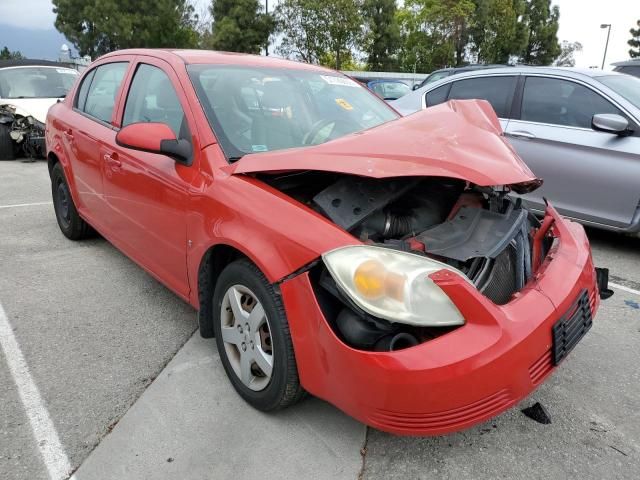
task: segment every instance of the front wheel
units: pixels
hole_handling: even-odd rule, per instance
[[[213,296],[214,327],[217,346],[226,373],[235,389],[242,398],[255,408],[264,411],[276,410],[294,404],[302,397],[304,392],[299,382],[298,372],[287,320],[281,301],[260,270],[247,260],[238,260],[228,265],[219,276]]]
[[[57,221],[61,231],[68,238],[72,240],[79,240],[87,237],[91,231],[90,227],[79,215],[76,208],[70,193],[69,187],[65,177],[64,172],[60,163],[56,163],[51,171],[52,191],[53,203]]]

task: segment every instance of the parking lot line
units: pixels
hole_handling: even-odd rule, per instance
[[[640,291],[615,283],[609,282],[608,285],[613,288],[640,296]]]
[[[13,333],[13,329],[3,308],[0,303],[0,345],[3,351],[31,427],[46,469],[51,480],[61,480],[67,478],[71,471],[71,467],[67,456],[62,446],[52,421],[31,375],[21,350]]]
[[[38,202],[30,203],[16,204],[4,205],[0,205],[0,209],[14,208],[23,207],[35,206],[48,205],[52,205],[52,204],[51,200],[47,202]]]

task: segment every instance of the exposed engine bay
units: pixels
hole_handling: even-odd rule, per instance
[[[7,128],[13,144],[13,151],[3,153],[8,158],[0,158],[0,160],[9,160],[19,156],[23,156],[31,159],[44,157],[46,149],[45,144],[45,125],[30,115],[22,115],[17,112],[15,107],[6,104],[0,106],[0,128]]]
[[[315,172],[299,172],[261,178],[267,183],[311,207],[365,243],[428,257],[449,265],[464,273],[478,290],[497,305],[507,304],[514,294],[523,288],[533,273],[534,232],[541,227],[537,218],[522,206],[520,200],[511,198],[509,187],[479,187],[464,181],[450,178],[390,178],[380,179]],[[405,325],[374,317],[362,311],[344,296],[321,263],[312,272],[316,282],[316,293],[337,334],[352,347],[367,350],[395,350],[412,346],[447,332],[452,328],[428,328]],[[544,258],[554,238],[546,234],[537,258]]]

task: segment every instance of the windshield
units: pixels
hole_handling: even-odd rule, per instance
[[[621,75],[616,75],[597,77],[599,81],[614,91],[634,105],[636,108],[640,108],[640,79],[632,76],[620,74]]]
[[[15,68],[10,68],[0,69],[0,98],[14,99],[25,98],[56,98],[65,96],[78,76],[78,72],[72,69],[49,67],[19,67]]]
[[[376,82],[372,85],[371,89],[380,97],[387,100],[394,100],[399,98],[410,92],[412,90],[407,85],[401,82]]]
[[[358,83],[348,78],[327,73],[289,69],[272,69],[255,67],[210,65],[189,65],[188,71],[206,115],[227,156],[233,161],[246,154],[319,144],[358,131],[373,127],[399,117],[393,110]]]

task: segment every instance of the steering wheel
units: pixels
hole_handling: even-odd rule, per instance
[[[337,125],[341,124],[345,124],[349,123],[344,119],[335,117],[333,118],[327,118],[321,119],[314,123],[308,132],[304,135],[303,140],[303,145],[313,145],[323,143],[327,141],[335,130]],[[327,135],[319,141],[316,141],[316,138],[323,129],[333,123],[333,127]]]

